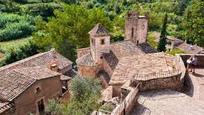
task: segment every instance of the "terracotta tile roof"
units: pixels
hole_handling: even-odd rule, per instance
[[[45,66],[47,67],[49,63],[53,61],[54,60],[58,60],[59,64],[60,65],[58,65],[60,69],[62,69],[67,66],[71,64],[72,64],[72,62],[58,53],[54,50],[50,50],[50,51],[42,53],[37,54],[33,56],[27,58],[13,63],[2,67],[0,68],[0,72],[6,70],[4,69],[8,69],[8,70],[17,68],[22,67],[28,67],[41,66]]]
[[[39,66],[34,66],[36,67],[29,67],[17,69],[13,70],[24,75],[29,76],[37,80],[48,78],[52,77],[59,76],[62,74],[51,70],[50,69]]]
[[[117,64],[119,59],[123,57],[132,55],[137,54],[144,54],[143,49],[140,49],[143,47],[139,47],[135,45],[135,44],[130,41],[122,41],[120,42],[116,42],[111,44],[110,49],[111,47],[111,52],[108,54],[104,54],[106,60],[110,65],[110,66],[113,70]],[[79,65],[94,66],[94,60],[93,60],[89,49],[89,53],[77,59],[77,64]],[[87,50],[84,51],[87,52]],[[81,52],[83,52],[82,50]]]
[[[2,113],[7,110],[11,108],[13,106],[8,102],[1,102],[0,100],[0,113]]]
[[[7,101],[12,101],[13,99],[24,91],[37,80],[56,76],[61,74],[58,73],[50,70],[49,68],[48,70],[48,65],[54,61],[57,61],[58,63],[59,69],[63,69],[73,63],[72,62],[62,56],[54,50],[52,50],[47,52],[38,54],[30,57],[11,64],[4,66],[0,68],[0,99],[9,100]]]
[[[112,51],[109,52],[111,53],[105,53],[103,56],[106,61],[109,65],[112,70],[114,70],[119,61],[118,59]]]
[[[96,25],[95,26],[89,33],[90,35],[95,36],[109,36],[109,34],[105,27],[101,26],[103,25],[99,23]]]
[[[139,44],[139,47],[143,52],[148,53],[156,53],[157,52],[156,49],[152,48],[148,43],[141,43],[143,44]]]
[[[130,41],[122,41],[120,42],[116,42],[111,44],[111,49],[112,51],[118,59],[122,58],[123,57],[135,54],[144,54],[144,53],[140,48]]]
[[[184,43],[181,44],[177,46],[178,48],[184,50],[184,52],[192,54],[196,54],[201,52],[204,51],[204,49],[203,48],[196,45],[191,45],[184,42]]]
[[[77,65],[82,65],[91,66],[95,66],[95,63],[92,57],[90,52],[87,54],[82,56],[76,60]]]
[[[53,62],[53,60],[57,60],[59,68],[60,69],[62,69],[70,65],[71,63],[72,65],[72,62],[58,53],[54,50],[50,50],[50,51],[42,53],[37,54],[33,56],[27,58],[13,63],[2,67],[0,69],[0,75],[3,71],[4,73],[9,71],[13,69],[25,67],[30,67],[39,66],[48,67],[49,64]]]
[[[166,55],[163,53],[151,53],[153,54],[134,55],[125,57],[120,60],[115,70],[114,71],[110,81],[110,84],[122,84],[126,82],[128,80],[134,79],[139,81],[143,81],[152,79],[163,78],[168,77],[172,75],[180,73],[179,72],[179,70],[176,70],[176,68],[174,64],[174,57],[172,56]]]
[[[0,76],[0,96],[9,101],[11,101],[20,94],[24,91],[37,80],[33,78],[31,78],[31,77],[20,73],[15,71],[11,71],[6,74],[2,76]]]
[[[5,74],[0,76],[0,97],[1,97],[8,100],[8,101],[12,101],[15,98],[20,94],[23,92],[36,81],[42,79],[51,78],[49,77],[54,77],[58,76],[58,77],[62,74],[49,70],[51,69],[41,67],[39,66],[35,66],[37,67],[32,67],[16,69],[12,70],[9,72]]]

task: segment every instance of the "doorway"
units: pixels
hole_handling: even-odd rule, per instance
[[[41,100],[37,102],[38,109],[39,115],[44,115],[45,113],[45,109],[44,100],[42,98]]]

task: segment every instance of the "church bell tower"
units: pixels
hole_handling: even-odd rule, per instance
[[[91,56],[92,54],[93,60],[96,62],[94,63],[100,64],[103,57],[104,52],[105,53],[109,53],[110,51],[110,36],[108,32],[102,25],[103,24],[97,23],[99,24],[96,24],[94,28],[89,32],[90,38]]]

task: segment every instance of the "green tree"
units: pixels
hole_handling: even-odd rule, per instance
[[[101,86],[99,81],[95,79],[84,78],[78,77],[76,77],[71,80],[70,91],[72,95],[71,94],[71,99],[66,103],[60,104],[56,101],[52,100],[49,101],[47,109],[46,109],[48,113],[55,115],[55,114],[64,115],[88,115],[93,111],[99,108],[99,105],[98,100],[100,97]]]
[[[76,78],[72,79],[71,84],[70,91],[71,89],[72,97],[73,97],[69,103],[62,108],[64,108],[63,113],[65,115],[87,115],[91,113],[94,110],[99,108],[98,100],[100,96],[100,92],[101,88],[100,82],[98,80],[94,79],[87,78],[75,77]]]
[[[53,99],[49,100],[48,99],[48,103],[45,109],[45,111],[51,115],[60,115],[61,111],[60,113],[61,109],[61,107],[59,102]]]
[[[157,49],[159,52],[164,51],[166,51],[166,49],[167,39],[166,41],[167,37],[166,39],[167,34],[166,30],[167,26],[167,22],[168,18],[167,13],[164,18],[163,24],[162,27],[159,41]]]
[[[192,0],[180,0],[178,6],[177,14],[179,15],[183,15],[183,14],[185,10],[188,5],[188,3]]]
[[[56,50],[68,58],[73,61],[76,59],[76,48],[81,48],[90,46],[89,45],[89,37],[88,33],[97,23],[101,23],[109,30],[111,30],[112,24],[111,26],[111,21],[106,16],[103,10],[98,8],[90,9],[90,10],[78,5],[64,5],[62,10],[57,10],[54,12],[55,16],[48,21],[48,23],[42,21],[42,19],[39,19],[37,23],[37,27],[39,30],[38,32],[34,33],[34,42],[40,47],[45,49],[45,50],[50,48],[52,47],[56,48]]]
[[[203,27],[204,23],[204,17],[203,19],[204,13],[204,1],[202,0],[193,0],[191,4],[191,5],[188,6],[185,12],[184,17],[183,26],[186,31],[185,32],[185,36],[186,40],[190,42],[200,44],[198,45],[204,46],[204,31]]]

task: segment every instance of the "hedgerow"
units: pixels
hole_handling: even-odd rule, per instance
[[[27,36],[31,35],[31,33],[35,30],[34,23],[34,18],[30,16],[26,15],[22,16],[17,14],[13,14],[1,13],[0,16],[1,17],[0,20],[0,41],[7,41],[16,39]]]

